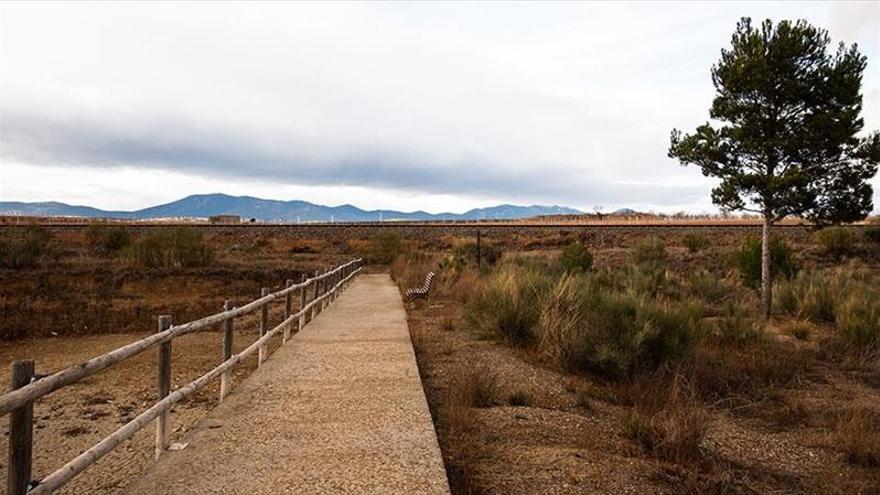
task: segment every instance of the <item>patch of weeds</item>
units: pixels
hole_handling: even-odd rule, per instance
[[[131,234],[125,225],[113,225],[91,224],[85,229],[85,237],[91,249],[95,252],[104,255],[118,255],[131,244]]]
[[[549,285],[549,279],[537,271],[506,264],[496,273],[490,276],[482,286],[471,297],[465,307],[465,315],[470,325],[484,335],[497,335],[512,344],[521,345],[529,344],[535,338],[540,317],[543,296]]]
[[[789,322],[782,328],[782,332],[795,338],[798,340],[804,341],[808,340],[814,326],[810,322],[802,320],[794,320]]]
[[[838,226],[833,226],[824,228],[815,234],[818,243],[822,246],[824,253],[836,259],[840,259],[847,256],[852,256],[857,250],[860,239],[859,235],[854,229]]]
[[[874,468],[880,466],[880,413],[874,410],[863,408],[848,411],[839,417],[833,436],[834,445],[846,454],[848,462],[855,465]]]
[[[666,261],[667,257],[666,246],[661,238],[654,236],[648,236],[637,241],[633,248],[633,259],[638,264],[656,265],[661,264]]]
[[[689,303],[664,303],[634,292],[616,292],[596,283],[591,277],[563,277],[551,291],[541,316],[539,348],[547,355],[567,368],[595,372],[614,378],[628,377],[637,372],[654,370],[666,363],[676,361],[688,353],[696,337],[701,315],[700,306]]]
[[[53,235],[47,228],[36,225],[32,225],[25,228],[20,238],[0,238],[0,268],[25,269],[33,268],[58,254],[53,244]]]
[[[129,249],[129,258],[134,265],[149,268],[185,268],[205,266],[211,263],[214,258],[214,252],[204,239],[202,232],[193,228],[181,227],[160,227],[141,236]]]
[[[710,242],[708,238],[700,233],[690,232],[685,235],[682,241],[689,251],[689,252],[694,253],[701,251],[709,246]]]
[[[677,377],[669,384],[642,379],[642,384],[634,385],[630,391],[633,402],[632,408],[623,415],[622,421],[625,434],[636,442],[651,456],[669,462],[682,465],[700,465],[705,461],[701,446],[709,427],[710,415],[698,400],[696,394],[683,379]]]

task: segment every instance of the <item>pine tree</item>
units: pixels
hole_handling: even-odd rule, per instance
[[[721,60],[710,70],[716,93],[709,116],[716,123],[700,125],[693,134],[684,135],[677,129],[672,130],[669,156],[686,165],[698,165],[705,176],[721,179],[712,192],[712,201],[723,209],[754,212],[762,215],[762,300],[765,316],[769,318],[772,299],[769,247],[771,227],[786,216],[802,217],[821,225],[860,220],[872,211],[872,187],[867,181],[876,174],[880,157],[880,133],[876,132],[860,137],[863,128],[861,84],[866,61],[855,44],[848,47],[841,43],[833,54],[829,51],[830,39],[827,32],[802,20],[796,22],[782,21],[775,25],[769,20],[754,28],[749,18],[743,18],[738,24],[729,49],[722,49]]]

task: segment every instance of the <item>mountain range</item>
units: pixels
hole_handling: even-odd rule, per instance
[[[191,195],[173,202],[133,211],[109,211],[86,206],[70,205],[58,202],[0,202],[0,214],[36,216],[70,216],[98,218],[146,219],[185,217],[204,218],[216,215],[238,215],[245,219],[254,219],[262,221],[305,222],[323,222],[330,221],[353,222],[388,220],[458,220],[515,219],[546,215],[581,214],[579,210],[561,206],[534,205],[530,206],[504,205],[473,209],[461,214],[451,213],[432,214],[423,211],[405,212],[390,210],[364,210],[351,205],[325,206],[299,200],[284,201],[263,199],[249,196],[232,196],[224,194],[205,194],[201,195]]]

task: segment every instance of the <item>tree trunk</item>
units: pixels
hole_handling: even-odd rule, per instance
[[[770,242],[771,240],[770,231],[772,223],[770,216],[765,214],[763,223],[762,234],[762,269],[761,276],[762,288],[761,292],[762,296],[762,303],[765,320],[769,320],[771,315],[772,295],[772,283]]]

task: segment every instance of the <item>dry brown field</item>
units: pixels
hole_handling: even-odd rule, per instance
[[[856,367],[823,355],[823,335],[834,330],[817,324],[808,340],[801,341],[779,331],[787,322],[775,319],[768,330],[774,334],[773,360],[798,368],[792,378],[734,406],[701,400],[693,411],[707,427],[699,458],[676,462],[659,459],[625,434],[621,418],[638,405],[637,398],[658,395],[647,378],[624,383],[559,369],[538,353],[472,332],[462,315],[468,292],[451,280],[442,282],[427,303],[408,304],[412,337],[454,493],[879,493],[878,469],[851,463],[837,441],[844,415],[860,406],[877,409],[880,402],[880,373],[874,362]],[[125,255],[101,255],[88,244],[83,225],[50,225],[52,253],[26,269],[0,268],[0,381],[8,381],[9,364],[15,359],[35,359],[38,373],[52,372],[154,332],[158,314],[171,314],[178,323],[221,310],[224,300],[245,301],[258,297],[261,287],[281,288],[283,283],[357,255],[370,255],[376,237],[393,231],[407,252],[418,252],[431,261],[397,275],[401,287],[412,285],[456,245],[481,233],[482,242],[499,247],[505,258],[555,259],[563,247],[578,239],[594,253],[596,268],[627,265],[633,245],[647,236],[662,237],[669,251],[668,270],[681,274],[703,268],[722,277],[730,271],[728,256],[746,234],[758,234],[757,225],[414,225],[288,225],[196,226],[215,255],[209,266],[189,268],[146,268],[132,263]],[[149,352],[40,400],[36,408],[35,475],[50,471],[105,436],[153,402],[156,354]],[[117,491],[152,462],[152,430],[146,429],[67,486],[64,493],[111,493]],[[199,376],[221,361],[221,335],[206,331],[174,341],[174,386]],[[805,267],[831,267],[840,262],[825,255],[806,226],[779,227]],[[217,403],[217,384],[174,407],[174,437],[179,437]],[[450,391],[472,387],[474,368],[490,381],[490,396],[486,404],[451,407]],[[256,339],[257,321],[236,323],[236,349]],[[696,231],[711,240],[708,248],[693,254],[681,245],[683,236]],[[869,248],[858,255],[861,262],[875,269],[880,266],[880,252]],[[18,239],[27,226],[0,225],[0,239]],[[128,226],[134,240],[167,225]],[[254,362],[236,369],[237,380],[253,370]],[[0,475],[5,476],[5,457],[0,460]]]

